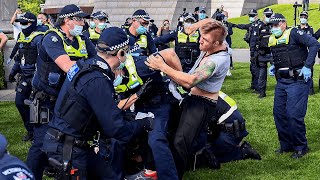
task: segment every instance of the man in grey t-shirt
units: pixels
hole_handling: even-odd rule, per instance
[[[194,141],[197,136],[206,123],[213,118],[218,97],[219,90],[220,90],[229,67],[230,61],[230,56],[227,51],[227,48],[223,42],[228,32],[221,22],[216,21],[212,19],[205,19],[191,26],[188,30],[194,32],[200,28],[201,36],[199,43],[202,53],[189,73],[185,73],[181,71],[181,67],[179,59],[173,50],[164,50],[154,56],[150,56],[145,63],[152,69],[159,70],[163,72],[178,84],[186,88],[190,89],[190,95],[185,98],[181,104],[182,112],[174,140],[174,145],[177,152],[175,160],[180,180],[182,179],[186,166],[188,157],[191,152],[191,148]]]

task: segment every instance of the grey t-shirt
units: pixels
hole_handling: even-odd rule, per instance
[[[207,56],[207,61],[211,61],[215,63],[216,66],[211,76],[207,79],[203,81],[195,86],[199,88],[210,93],[219,92],[221,88],[228,70],[230,66],[230,54],[226,51],[222,51],[217,53]],[[205,52],[201,52],[201,53],[198,59],[193,67],[189,72],[189,74],[190,74],[195,71],[195,70],[199,65],[205,54]]]

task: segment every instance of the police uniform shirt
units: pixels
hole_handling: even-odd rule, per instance
[[[312,26],[308,26],[310,25],[308,24],[307,23],[305,28],[301,28],[301,24],[300,26],[299,24],[297,28],[307,34],[313,36],[314,32],[313,27]]]
[[[37,31],[44,32],[45,32],[50,29],[49,28],[47,25],[37,25]]]
[[[32,173],[22,161],[17,158],[6,153],[1,157],[0,158],[0,179],[3,180],[33,180],[35,179],[33,174]]]
[[[55,32],[50,32],[43,38],[42,45],[41,47],[40,45],[39,55],[42,59],[46,59],[48,57],[53,60],[57,59],[59,56],[63,55],[67,55],[67,53],[64,48],[63,41],[59,35]],[[84,40],[85,40],[86,48],[87,53],[89,58],[94,57],[92,56],[96,55],[96,51],[94,46],[91,41],[83,36],[80,37]],[[77,39],[75,36],[72,41],[68,38],[66,36],[64,40],[67,44],[72,46],[76,49],[80,48],[79,47],[79,44]]]
[[[113,82],[114,78],[112,73],[104,74],[95,70],[90,72],[83,74],[78,80],[75,86],[76,92],[86,99],[87,103],[91,108],[102,131],[107,138],[112,137],[119,140],[127,142],[135,135],[137,129],[141,129],[145,125],[143,121],[133,121],[129,122],[124,120],[122,115],[122,111],[117,107],[118,101],[117,96],[114,89]],[[55,112],[55,116],[53,120],[49,122],[49,126],[50,126],[72,136],[76,137],[83,138],[84,135],[72,127],[64,120],[58,117],[57,114],[59,108],[69,87],[74,76],[79,70],[73,66],[67,74],[67,77],[62,87],[57,100],[54,112]],[[93,62],[99,62],[99,66],[105,69],[110,69],[109,65],[99,56],[95,56],[94,58],[86,60],[85,63],[89,64],[93,64]]]
[[[313,37],[296,28],[293,28],[290,33],[289,42],[289,48],[292,49],[303,48],[307,53],[309,49],[309,52],[307,58],[305,62],[305,67],[310,68],[314,65],[315,61],[315,57],[320,47],[320,45],[318,41]],[[299,56],[299,55],[300,54],[296,55]]]

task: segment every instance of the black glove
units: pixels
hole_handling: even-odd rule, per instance
[[[148,79],[141,87],[138,91],[139,92],[136,92],[137,97],[139,98],[144,94],[146,94],[151,87],[151,84],[150,84],[152,81],[152,79]]]
[[[9,82],[12,83],[16,81],[15,77],[11,74],[9,76]]]

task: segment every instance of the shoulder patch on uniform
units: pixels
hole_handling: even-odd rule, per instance
[[[52,43],[53,42],[58,42],[58,38],[55,36],[51,36]]]
[[[303,35],[305,33],[303,31],[299,30],[297,30],[297,32],[299,35]]]
[[[24,167],[18,166],[12,166],[12,167],[2,170],[2,174],[9,179],[20,180],[27,180],[32,179],[34,178],[32,174],[26,169]]]
[[[108,65],[107,64],[100,61],[97,61],[96,64],[101,68],[107,70],[108,69]]]
[[[76,63],[69,69],[69,70],[67,74],[67,77],[69,81],[72,81],[73,77],[78,73],[80,69]]]

